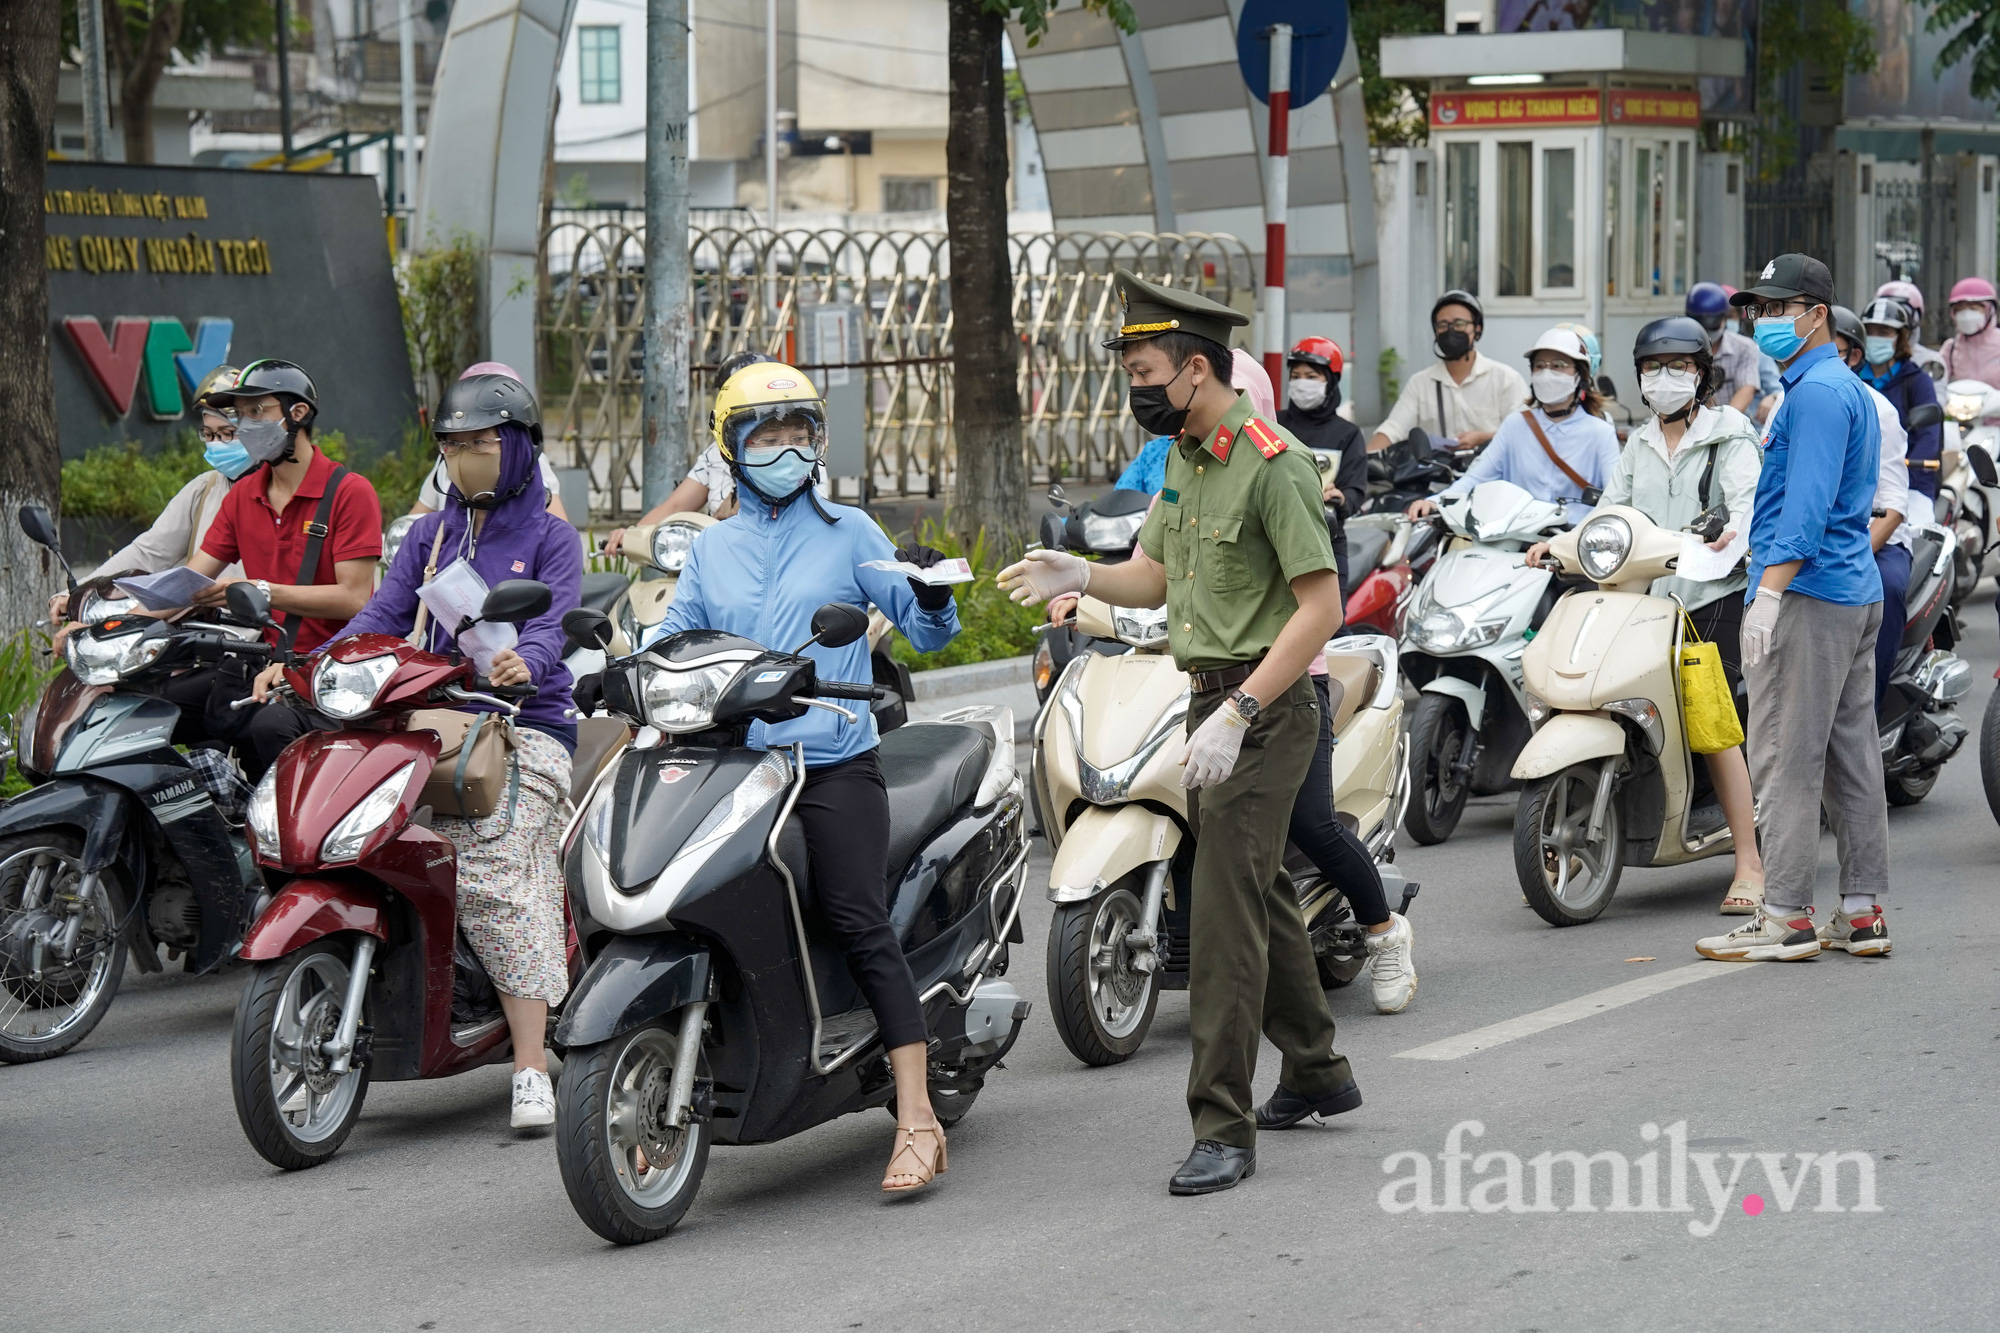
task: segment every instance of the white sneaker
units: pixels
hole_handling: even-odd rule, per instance
[[[1799,961],[1817,956],[1821,951],[1821,944],[1807,908],[1776,908],[1761,902],[1749,922],[1726,934],[1702,938],[1696,944],[1697,952],[1703,956],[1722,961]]]
[[[1392,912],[1390,930],[1364,934],[1365,947],[1369,955],[1373,1001],[1378,1013],[1388,1014],[1401,1012],[1409,1006],[1417,990],[1418,978],[1413,963],[1414,929],[1404,916]]]
[[[512,1084],[512,1108],[511,1127],[517,1129],[547,1126],[555,1122],[555,1108],[552,1086],[546,1074],[539,1070],[523,1069],[514,1074]]]

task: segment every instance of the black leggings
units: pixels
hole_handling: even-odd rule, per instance
[[[912,975],[888,918],[888,875],[889,809],[876,751],[870,750],[846,761],[809,770],[795,810],[803,829],[813,875],[813,891],[823,915],[842,942],[849,968],[875,1016],[885,1050],[927,1041],[929,1035]]]
[[[1358,921],[1370,927],[1388,921],[1391,915],[1379,873],[1364,844],[1333,815],[1331,765],[1334,740],[1331,723],[1330,694],[1325,677],[1315,675],[1311,678],[1320,699],[1320,732],[1313,759],[1290,814],[1289,838],[1346,897]]]
[[[219,741],[232,745],[250,783],[257,783],[286,746],[310,730],[331,725],[295,701],[282,699],[237,710],[229,709],[228,702],[249,695],[249,678],[222,667],[203,667],[172,677],[158,693],[181,710],[171,741],[184,746]]]

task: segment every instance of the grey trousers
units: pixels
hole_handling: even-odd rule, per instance
[[[1838,841],[1841,892],[1883,894],[1888,888],[1886,803],[1874,702],[1874,644],[1881,623],[1883,603],[1845,607],[1793,592],[1781,601],[1773,651],[1757,667],[1744,670],[1749,695],[1748,760],[1761,811],[1762,849],[1766,872],[1765,901],[1776,908],[1804,908],[1814,901],[1822,804]]]

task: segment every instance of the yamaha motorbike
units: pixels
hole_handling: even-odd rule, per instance
[[[214,763],[216,781],[242,783],[224,758],[208,750],[191,759],[171,744],[180,710],[154,693],[173,672],[237,659],[254,666],[271,656],[260,627],[208,612],[175,621],[134,614],[137,605],[102,582],[80,590],[70,576],[73,627],[64,646],[65,665],[22,716],[17,763],[39,785],[0,806],[0,1063],[24,1063],[57,1057],[76,1047],[100,1022],[117,993],[129,957],[145,971],[162,971],[161,948],[193,975],[211,973],[231,961],[262,885],[239,832],[232,828],[196,763]],[[20,510],[22,530],[61,559],[54,522],[39,505]]]
[[[812,639],[790,654],[721,631],[687,630],[610,664],[599,683],[604,710],[643,728],[636,743],[594,782],[561,844],[570,910],[587,968],[567,1002],[555,1037],[567,1056],[557,1095],[557,1158],[572,1205],[594,1233],[622,1245],[659,1239],[685,1214],[700,1187],[711,1145],[773,1143],[848,1113],[892,1104],[893,1082],[874,1020],[815,901],[813,868],[792,810],[806,780],[802,747],[758,751],[747,744],[752,722],[780,723],[822,708],[858,720],[838,699],[865,705],[881,687],[819,679],[805,646],[852,644],[868,626],[860,608],[830,603],[814,615]],[[962,1118],[1015,1039],[1030,1006],[1005,979],[1009,943],[1017,943],[1027,855],[1022,785],[1013,767],[1011,710],[978,705],[883,735],[878,754],[890,806],[890,918],[916,980],[928,1025],[931,1098],[945,1126]],[[582,607],[564,617],[572,639],[610,644],[611,624]]]

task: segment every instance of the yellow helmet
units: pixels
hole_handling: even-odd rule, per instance
[[[227,400],[213,404],[209,402],[211,394],[226,394],[236,387],[242,372],[236,367],[229,365],[219,365],[204,378],[193,395],[193,403],[217,411],[233,408],[234,404]]]
[[[741,466],[741,449],[752,433],[777,422],[802,422],[809,432],[811,456],[816,463],[823,455],[826,441],[826,405],[809,379],[797,369],[777,362],[762,362],[743,367],[719,387],[711,417],[714,443],[726,461]]]

